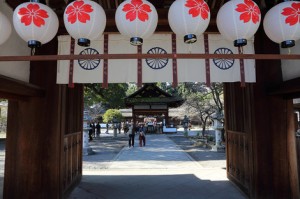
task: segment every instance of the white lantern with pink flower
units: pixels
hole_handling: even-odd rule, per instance
[[[106,24],[106,16],[104,10],[100,5],[93,1],[89,0],[77,0],[70,3],[66,8],[64,14],[64,24],[68,33],[75,39],[77,39],[78,45],[83,46],[90,46],[90,41],[99,38],[103,34]]]
[[[2,13],[0,11],[0,45],[4,43],[9,37],[11,33],[12,27],[11,29],[11,24],[7,17]]]
[[[231,41],[234,41],[234,46],[243,46],[247,44],[247,40],[253,37],[257,30],[260,24],[261,20],[261,13],[259,8],[255,2],[251,0],[230,0],[222,6],[218,12],[217,17],[217,26],[219,31],[224,38]]]
[[[54,11],[47,6],[43,4],[36,2],[28,2],[18,5],[13,14],[13,24],[15,29],[18,34],[23,40],[27,41],[30,48],[34,48],[39,47],[43,44],[48,42],[54,38],[58,30],[59,23],[58,22],[58,18]]]
[[[263,23],[263,26],[266,34],[273,42],[280,43],[282,48],[291,47],[295,45],[295,41],[300,39],[300,2],[294,1],[287,1],[279,4],[269,10],[265,16]]]
[[[149,2],[145,0],[126,0],[119,5],[116,11],[115,17],[116,25],[120,33],[123,35],[130,37],[130,43],[133,45],[141,45],[143,42],[143,38],[146,38],[152,35],[156,28],[158,20],[158,15],[156,10],[154,6]]]
[[[184,43],[193,43],[197,41],[197,35],[201,35],[207,28],[209,24],[210,20],[210,10],[208,4],[203,0],[176,0],[171,6],[168,13],[168,18],[169,24],[173,32],[177,35],[184,36]]]

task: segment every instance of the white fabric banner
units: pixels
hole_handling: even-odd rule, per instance
[[[74,72],[73,79],[74,83],[102,83],[103,81],[103,60],[101,59],[95,59],[93,60],[74,60]],[[104,41],[102,36],[101,39],[91,42],[90,46],[88,48],[86,47],[82,47],[76,44],[74,54],[103,54],[104,52]]]
[[[206,82],[205,69],[205,59],[177,59],[178,77],[178,82]],[[182,36],[176,36],[177,53],[183,53],[187,54],[198,53],[204,54],[205,53],[204,44],[204,39],[203,35],[201,36],[197,36],[197,42],[196,42],[192,44],[185,44]]]
[[[211,82],[237,82],[241,80],[240,71],[240,60],[229,59],[225,60],[221,59],[211,59],[210,62],[211,78]],[[220,35],[216,34],[208,34],[209,42],[209,50],[211,54],[238,54],[238,48],[233,46],[233,42],[223,39]],[[255,73],[255,60],[245,59],[244,58],[245,78],[245,82],[256,82]],[[254,54],[254,40],[248,40],[247,45],[243,47],[243,54]]]
[[[135,59],[126,59],[122,60],[118,59],[110,59],[112,60],[108,60],[108,82],[111,83],[137,82],[137,60]],[[129,40],[131,40],[127,37],[125,37],[119,34],[109,34],[108,39],[108,53],[111,54],[136,54],[137,52],[137,47],[130,44]]]
[[[69,71],[70,61],[68,60],[59,60],[61,61],[57,61],[57,84],[68,84],[69,80]],[[59,36],[58,39],[58,55],[69,55],[70,53],[71,37],[69,36]]]
[[[142,83],[155,82],[173,82],[173,74],[172,59],[142,59]],[[240,61],[232,59],[210,59],[210,76],[211,82],[234,82],[241,81],[240,70]],[[137,59],[126,59],[122,60],[116,59],[110,59],[108,62],[108,83],[114,83],[137,82]],[[103,60],[98,59],[89,61],[83,60],[74,60],[74,66],[73,83],[103,83]],[[206,68],[204,59],[177,59],[177,66],[178,82],[206,82]],[[149,38],[144,40],[142,47],[142,53],[160,54],[163,53],[172,54],[172,34],[155,34]],[[108,34],[108,54],[133,54],[137,53],[137,47],[130,45],[129,38],[123,36],[119,34]],[[233,42],[230,42],[222,38],[220,34],[208,34],[209,53],[227,54],[229,53],[238,54],[238,49],[233,46]],[[176,43],[177,53],[205,53],[204,36],[198,36],[197,42],[193,44],[185,44],[182,38],[177,36]],[[97,53],[103,54],[104,50],[104,38],[103,36],[98,40],[91,41],[91,47],[81,47],[75,44],[75,54],[86,53],[86,54]],[[58,61],[57,78],[57,84],[68,84],[69,80],[69,72],[70,60]],[[245,82],[255,82],[255,60],[248,60],[244,59],[245,77]],[[71,36],[59,36],[58,54],[63,55],[70,54],[70,48]],[[254,54],[254,49],[253,40],[249,40],[247,45],[243,47],[244,53]]]
[[[143,77],[142,78],[143,82],[147,83],[156,82],[172,82],[173,80],[172,63],[172,59],[167,59],[161,58],[163,59],[143,59],[142,62],[142,73]],[[151,41],[150,39],[145,40],[142,46],[142,53],[145,54],[171,54],[172,52],[172,35],[170,34],[156,34],[151,37]]]
[[[103,60],[97,59],[92,60],[74,60],[73,83],[103,83]],[[82,47],[77,44],[75,40],[74,54],[103,54],[103,47],[104,45],[102,36],[101,39],[93,41],[89,47]],[[58,61],[57,74],[57,84],[69,84],[69,76],[70,60],[64,60],[62,61]],[[66,55],[70,54],[71,48],[71,36],[59,36],[58,54],[62,55]]]

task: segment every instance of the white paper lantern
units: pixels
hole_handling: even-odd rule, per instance
[[[234,46],[243,46],[247,44],[247,40],[254,36],[260,24],[261,20],[261,13],[259,7],[251,0],[231,0],[224,4],[220,9],[217,15],[217,26],[219,31],[224,38],[231,41],[234,41]]]
[[[123,35],[130,37],[130,43],[133,45],[141,45],[143,42],[143,38],[146,38],[152,35],[156,28],[158,20],[158,15],[156,10],[154,6],[149,2],[145,0],[126,0],[118,6],[115,17],[116,25],[120,33]]]
[[[11,24],[7,17],[3,14],[0,11],[0,45],[4,43],[9,37],[11,33],[12,27],[11,29]]]
[[[43,4],[34,2],[27,2],[19,5],[15,10],[13,14],[13,24],[18,35],[24,40],[28,42],[28,46],[32,48],[38,47],[48,42],[53,39],[57,32],[59,24],[57,15],[47,6]]]
[[[169,10],[168,17],[169,24],[172,30],[175,34],[184,36],[184,43],[193,43],[197,41],[197,35],[201,35],[207,28],[209,24],[210,20],[210,10],[208,4],[203,0],[176,0],[171,6]]]
[[[106,16],[104,11],[102,7],[98,4],[93,1],[87,0],[78,0],[70,3],[66,8],[64,14],[64,23],[67,31],[73,38],[78,40],[78,45],[85,46],[90,46],[90,40],[94,40],[103,34],[106,24]]]
[[[287,1],[279,4],[269,10],[265,16],[263,23],[263,25],[266,35],[273,41],[277,43],[281,43],[281,48],[285,48],[294,46],[296,40],[300,39],[300,2],[292,1]]]

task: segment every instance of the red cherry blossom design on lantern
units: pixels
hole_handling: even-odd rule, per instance
[[[39,8],[41,7],[37,4],[29,3],[31,4],[27,4],[27,7],[24,7],[20,8],[18,14],[21,15],[21,23],[24,23],[25,26],[29,26],[32,22],[38,27],[42,27],[40,26],[45,25],[45,21],[44,19],[49,17],[47,11]]]
[[[185,6],[190,8],[189,10],[189,14],[193,17],[201,16],[203,20],[208,19],[208,14],[210,11],[210,10],[207,4],[204,0],[187,0]]]
[[[300,23],[300,3],[293,3],[292,2],[291,7],[287,7],[283,9],[282,15],[287,16],[286,20],[285,18],[285,23],[289,24],[291,26],[296,25],[294,24]]]
[[[77,20],[82,23],[85,23],[90,20],[90,16],[91,15],[87,14],[93,12],[93,9],[91,5],[89,4],[85,4],[85,2],[80,0],[79,1],[75,1],[72,5],[68,6],[67,10],[66,11],[66,15],[68,15],[68,16],[67,20],[72,24],[74,24]]]
[[[133,21],[137,18],[142,21],[144,22],[149,19],[148,13],[149,13],[152,11],[149,5],[148,4],[144,4],[142,0],[131,0],[131,3],[129,3],[125,4],[122,10],[122,11],[127,12],[126,15],[126,19],[132,21]]]
[[[255,24],[259,22],[260,20],[260,10],[258,6],[251,0],[244,0],[244,4],[238,4],[236,9],[234,9],[238,12],[243,13],[240,16],[240,20],[244,21],[244,23],[246,23],[252,20],[253,23]]]

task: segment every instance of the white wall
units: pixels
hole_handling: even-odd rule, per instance
[[[281,63],[282,63],[282,67],[283,79],[285,81],[299,77],[300,77],[300,60],[282,60]],[[285,49],[281,48],[281,54],[300,54],[300,42],[298,41],[296,41],[296,45],[293,47],[289,49]]]
[[[12,27],[12,33],[10,37],[6,42],[1,45],[0,46],[0,56],[5,56],[30,55],[30,48],[27,47],[27,43],[18,36],[13,27],[12,18],[13,12],[11,8],[3,1],[5,0],[0,0],[0,11],[10,19]],[[24,62],[11,61],[7,62],[0,62],[0,74],[6,76],[27,82],[29,81],[30,67],[30,63],[28,62]]]

